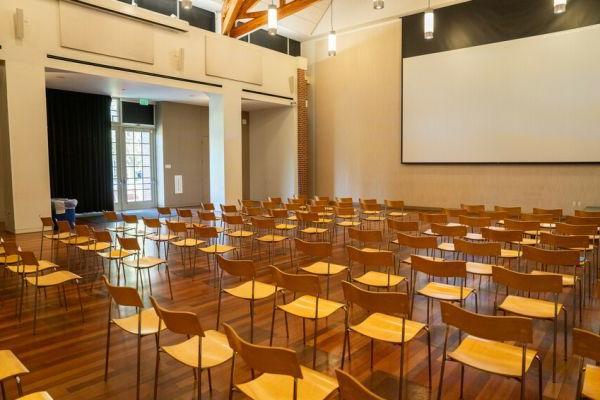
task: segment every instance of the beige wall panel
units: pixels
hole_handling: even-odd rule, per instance
[[[206,74],[212,76],[255,84],[262,85],[263,81],[263,58],[261,53],[258,49],[251,45],[241,46],[238,40],[222,36],[207,36],[205,48],[206,54]]]

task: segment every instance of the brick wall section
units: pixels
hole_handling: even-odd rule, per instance
[[[308,195],[309,187],[309,159],[308,126],[308,110],[307,106],[308,94],[308,85],[305,76],[305,70],[297,69],[297,97],[298,101],[297,105],[298,119],[298,125],[297,129],[298,141],[298,194],[303,195]]]

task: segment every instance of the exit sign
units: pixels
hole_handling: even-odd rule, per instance
[[[143,106],[148,106],[149,104],[149,100],[147,99],[139,99],[139,104]]]

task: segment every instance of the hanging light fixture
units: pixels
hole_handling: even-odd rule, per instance
[[[181,7],[182,5],[183,9],[190,10],[192,8],[193,4],[192,5],[192,0],[181,0]]]
[[[277,7],[274,3],[274,1],[272,0],[271,4],[268,7],[268,23],[267,25],[268,29],[268,33],[271,35],[276,35],[277,33],[278,22],[277,19],[277,11],[278,13]]]
[[[425,11],[424,16],[424,37],[428,40],[433,38],[434,36],[434,12],[430,5],[430,0],[428,2],[428,9]]]
[[[557,14],[563,13],[566,11],[567,1],[568,0],[554,0],[554,13]]]
[[[373,7],[375,10],[379,10],[384,8],[384,0],[373,0]]]
[[[330,15],[331,19],[330,24],[331,29],[328,35],[328,55],[331,56],[335,56],[336,54],[337,44],[336,33],[333,28],[333,0],[331,0],[330,7]]]

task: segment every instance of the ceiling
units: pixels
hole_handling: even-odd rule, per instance
[[[424,11],[428,6],[428,0],[386,0],[384,10],[374,10],[372,6],[372,0],[333,0],[333,28],[337,31],[341,31]],[[299,41],[305,41],[326,34],[330,29],[330,7],[332,0],[320,0],[303,10],[280,21],[278,32],[283,35]],[[217,13],[221,10],[222,0],[193,0],[194,5]],[[438,8],[470,0],[431,0],[431,7]],[[256,11],[265,10],[272,0],[261,0],[250,11]]]
[[[141,98],[156,102],[163,101],[205,106],[209,105],[209,96],[203,92],[139,82],[94,75],[78,73],[54,69],[46,69],[46,88],[107,95],[117,98],[128,99],[137,101]],[[274,103],[252,99],[242,99],[242,110],[251,111],[286,106],[279,103]]]

